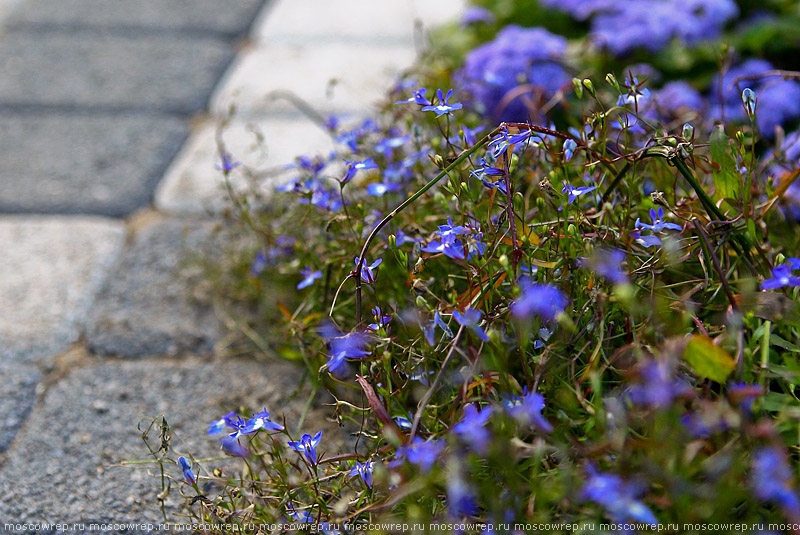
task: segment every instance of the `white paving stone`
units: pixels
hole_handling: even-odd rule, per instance
[[[334,147],[334,143],[328,134],[310,120],[301,116],[296,118],[276,117],[266,117],[250,120],[234,120],[223,131],[222,138],[227,152],[244,165],[233,170],[232,186],[238,189],[249,186],[243,174],[245,169],[257,171],[259,191],[269,191],[271,185],[288,179],[292,171],[284,169],[299,155],[329,154]],[[217,124],[213,121],[208,121],[197,128],[167,172],[156,190],[155,203],[158,209],[167,213],[187,215],[219,212],[229,204],[222,174],[215,166],[219,158],[216,138]],[[263,135],[263,143],[257,139]]]
[[[414,48],[417,21],[426,29],[447,22],[460,14],[465,4],[465,0],[274,0],[271,6],[264,10],[254,27],[254,36],[259,43],[290,42],[294,43],[343,42],[347,43],[362,42],[384,44],[392,43]]]
[[[266,44],[243,53],[225,77],[212,98],[212,113],[223,116],[233,103],[238,113],[248,115],[298,111],[287,100],[269,98],[275,91],[289,91],[322,113],[358,112],[362,114],[385,96],[400,72],[413,64],[415,53],[413,47],[395,46],[378,46],[361,43],[337,43],[321,44],[312,42],[291,44],[283,43]]]
[[[39,216],[2,216],[0,220],[0,248],[3,252],[0,272],[0,353],[30,359],[48,356],[52,352],[59,352],[78,339],[94,297],[117,259],[124,241],[124,223],[95,217]]]

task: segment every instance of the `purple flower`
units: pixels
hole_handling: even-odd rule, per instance
[[[378,183],[372,183],[368,184],[366,189],[368,194],[373,196],[380,197],[389,192],[396,192],[401,190],[403,186],[401,184],[395,183],[380,182]]]
[[[563,147],[564,153],[565,161],[569,162],[572,158],[574,154],[574,152],[577,148],[577,143],[572,139],[567,139],[564,143]]]
[[[185,480],[191,485],[196,485],[196,478],[191,469],[191,465],[185,457],[181,456],[178,459],[178,467],[182,470]]]
[[[656,233],[663,231],[665,229],[670,229],[679,231],[683,231],[683,227],[677,224],[663,221],[664,212],[662,207],[659,207],[657,211],[651,208],[649,212],[652,224],[642,223],[638,217],[635,224],[635,228],[640,229],[646,229]]]
[[[655,97],[659,109],[666,113],[676,117],[687,111],[700,112],[704,107],[704,103],[703,98],[699,92],[687,83],[682,81],[676,81],[665,84],[663,88],[657,91]]]
[[[800,277],[793,275],[790,265],[783,264],[772,269],[773,278],[766,279],[762,282],[761,287],[762,290],[772,290],[788,286],[796,287],[800,287]]]
[[[492,407],[485,407],[479,412],[475,405],[468,405],[465,409],[463,418],[458,423],[454,425],[452,429],[463,441],[468,443],[474,451],[480,454],[485,454],[487,450],[491,435],[485,426],[491,415],[492,411]]]
[[[591,186],[575,187],[565,182],[562,189],[562,193],[568,193],[568,200],[567,204],[571,206],[578,196],[588,193],[597,189],[597,186]]]
[[[452,315],[456,322],[464,327],[469,329],[482,340],[487,342],[491,339],[489,337],[479,325],[480,320],[482,316],[482,312],[471,308],[467,308],[462,315],[457,309],[453,311]]]
[[[448,479],[447,484],[447,505],[450,518],[459,519],[465,517],[470,517],[476,515],[478,511],[474,494],[469,488],[460,475],[456,474],[452,474]]]
[[[247,423],[245,427],[242,431],[242,434],[250,434],[262,429],[269,431],[281,431],[285,428],[281,425],[271,421],[269,418],[269,414],[265,408],[264,410],[258,413],[254,414],[252,418]]]
[[[303,280],[297,284],[296,289],[303,289],[311,285],[318,279],[322,277],[321,271],[312,271],[310,267],[306,266],[300,273],[303,277]]]
[[[585,265],[591,269],[598,275],[606,279],[615,284],[621,284],[627,282],[627,274],[622,270],[621,265],[626,260],[626,255],[624,251],[617,249],[611,249],[601,248],[596,251],[592,258],[581,262],[582,265]]]
[[[520,297],[511,304],[511,311],[514,316],[519,319],[527,319],[533,316],[539,316],[545,321],[553,321],[559,313],[563,311],[567,303],[567,298],[559,289],[554,286],[547,284],[539,284],[527,282],[523,284],[522,293]]]
[[[411,135],[405,135],[403,136],[398,136],[383,138],[375,144],[374,149],[382,154],[386,158],[390,158],[393,150],[400,147],[406,143],[411,139]]]
[[[641,382],[629,388],[629,394],[632,401],[637,404],[657,408],[668,406],[672,403],[673,399],[686,393],[690,389],[686,383],[674,377],[674,372],[667,361],[659,360],[651,360],[641,367]]]
[[[501,30],[494,40],[470,51],[464,62],[464,67],[454,76],[463,86],[476,110],[496,120],[505,121],[527,121],[532,113],[536,116],[540,101],[550,98],[569,83],[570,77],[560,62],[566,50],[567,41],[564,37],[553,34],[542,28],[524,28],[514,25],[509,25]]]
[[[372,461],[368,461],[363,464],[358,461],[349,473],[349,477],[360,476],[365,485],[372,490],[372,475],[374,467]]]
[[[423,111],[431,111],[435,112],[437,117],[447,114],[457,110],[462,109],[463,105],[460,103],[456,103],[448,104],[448,99],[453,95],[453,89],[450,89],[444,97],[440,88],[437,92],[438,105],[427,105],[420,109]]]
[[[420,248],[421,251],[435,254],[440,253],[444,254],[450,258],[464,260],[465,256],[462,243],[458,240],[446,241],[445,240],[439,241],[430,241],[427,246]]]
[[[347,169],[344,177],[339,181],[343,185],[349,182],[355,175],[358,171],[379,168],[372,159],[367,159],[362,161],[346,161]]]
[[[452,338],[453,334],[447,324],[442,320],[438,310],[436,310],[433,319],[427,322],[425,326],[422,329],[426,340],[429,346],[436,346],[435,334],[435,330],[437,326],[442,330],[447,337]]]
[[[317,457],[316,448],[321,441],[322,431],[319,431],[313,438],[308,434],[303,434],[300,441],[289,441],[288,446],[292,449],[298,452],[304,453],[311,465],[317,465]]]
[[[401,246],[406,243],[415,243],[420,241],[420,239],[411,237],[404,233],[402,229],[398,229],[395,235],[395,243],[397,247]]]
[[[411,444],[399,447],[396,456],[399,461],[403,459],[417,466],[424,472],[428,472],[432,467],[445,446],[444,441],[440,440],[435,440],[425,441],[419,437],[414,437]]]
[[[370,284],[375,281],[375,269],[382,263],[382,259],[378,259],[368,266],[364,265],[363,264],[361,272],[361,278],[364,283]],[[356,257],[355,260],[356,268],[358,265],[358,257]]]
[[[636,242],[645,247],[658,246],[662,244],[661,240],[657,236],[651,235],[642,235],[638,232],[634,232],[629,235],[636,241]]]
[[[216,168],[226,174],[233,170],[235,168],[242,164],[240,162],[234,160],[231,154],[227,153],[220,154],[220,162],[216,164]]]
[[[800,517],[800,501],[794,489],[792,470],[788,464],[784,453],[775,446],[762,447],[753,456],[751,479],[751,484],[758,500],[772,502],[778,504],[790,518],[796,518]]]
[[[712,99],[716,99],[718,95],[722,95],[722,102],[717,102],[711,111],[711,118],[721,119],[723,108],[726,120],[745,120],[746,116],[741,99],[743,90],[748,87],[759,94],[756,122],[761,133],[770,138],[774,136],[775,127],[800,117],[800,83],[793,80],[784,80],[777,76],[759,77],[774,68],[769,62],[757,59],[750,59],[731,69],[719,80],[715,80],[709,93]]]
[[[226,453],[233,456],[242,458],[246,458],[249,456],[249,452],[247,448],[239,443],[238,439],[230,438],[232,437],[223,437],[220,442],[222,450]]]
[[[598,473],[590,465],[589,470],[589,476],[581,491],[581,499],[595,502],[604,507],[607,512],[615,522],[632,521],[655,525],[659,524],[658,520],[649,509],[640,501],[636,499],[637,493],[637,487],[623,481],[621,477],[615,474]]]
[[[413,426],[412,422],[408,418],[401,416],[396,416],[392,419],[398,426],[401,430],[410,430]]]
[[[250,272],[250,276],[254,278],[258,277],[266,268],[268,264],[267,258],[263,252],[259,251],[254,256],[254,258],[251,264]]]
[[[340,367],[344,364],[346,359],[360,359],[369,356],[370,352],[365,349],[369,341],[365,334],[358,332],[354,332],[347,335],[334,337],[328,340],[329,350],[329,359],[324,368],[328,370],[332,374],[336,375]]]
[[[461,16],[460,23],[463,27],[480,23],[493,24],[496,19],[492,12],[485,8],[476,6],[474,6],[466,9]]]
[[[392,320],[392,316],[390,315],[383,314],[380,307],[374,307],[371,311],[376,322],[367,326],[367,328],[373,331],[377,331],[382,328],[386,328]]]
[[[210,435],[216,435],[222,433],[224,428],[230,420],[232,422],[235,415],[235,412],[231,412],[226,415],[218,420],[214,421],[209,424],[207,434]]]
[[[424,106],[428,106],[432,104],[427,98],[423,97],[427,90],[426,88],[419,88],[421,89],[414,90],[411,97],[406,100],[400,101],[395,102],[395,104],[413,103]]]
[[[583,14],[596,13],[592,23],[591,36],[619,56],[638,48],[643,48],[654,53],[660,51],[674,38],[678,38],[689,44],[694,44],[702,40],[715,38],[720,32],[725,22],[738,14],[738,9],[733,0],[634,0],[623,2],[596,2],[590,0],[583,9]],[[570,0],[566,5],[574,5],[576,0]]]
[[[503,404],[506,408],[510,416],[516,420],[522,425],[531,425],[536,427],[542,431],[548,433],[553,430],[552,425],[545,419],[541,413],[545,405],[545,400],[540,394],[533,392],[528,393],[526,385],[521,396],[508,396],[503,400]]]

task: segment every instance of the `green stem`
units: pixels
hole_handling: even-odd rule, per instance
[[[470,148],[463,151],[453,162],[381,220],[371,232],[367,238],[360,252],[355,272],[356,310],[356,320],[358,325],[362,324],[361,274],[365,261],[366,253],[372,242],[383,227],[387,224],[398,214],[414,202],[443,178],[450,172],[454,170],[471,155],[481,148],[488,144],[494,136],[502,129],[502,125],[491,132]]]

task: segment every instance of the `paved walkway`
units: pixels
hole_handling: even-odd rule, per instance
[[[313,122],[283,100],[264,98],[276,91],[292,91],[322,111],[364,115],[400,70],[412,64],[420,36],[415,20],[426,26],[447,20],[462,7],[462,0],[271,0],[239,0],[221,3],[217,0],[0,0],[0,16],[6,19],[0,38],[0,285],[0,527],[0,533],[85,533],[92,523],[159,522],[156,482],[142,469],[115,466],[120,460],[145,458],[137,422],[164,412],[175,429],[174,447],[201,456],[215,454],[214,442],[204,436],[207,422],[242,404],[298,416],[306,399],[294,395],[301,371],[286,363],[222,359],[214,354],[224,332],[213,310],[197,295],[203,281],[185,259],[219,250],[215,215],[226,206],[216,162],[215,128],[235,105],[237,111],[224,135],[226,146],[238,159],[257,169],[277,169],[299,153],[328,149],[331,142]],[[69,523],[70,528],[6,529],[6,524]],[[331,427],[322,414],[313,414],[308,425]],[[166,504],[173,513],[181,507],[174,488]],[[254,131],[263,136],[267,152],[254,144]]]

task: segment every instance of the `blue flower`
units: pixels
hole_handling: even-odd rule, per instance
[[[577,148],[577,143],[572,139],[567,139],[564,143],[563,147],[564,153],[565,161],[569,162],[572,158],[574,154],[574,152]]]
[[[443,239],[442,241],[432,241],[420,249],[421,251],[431,253],[440,253],[444,254],[450,258],[464,260],[465,256],[462,243],[458,240],[447,241]]]
[[[424,472],[429,472],[440,454],[444,449],[445,445],[442,440],[435,440],[425,441],[419,437],[414,437],[411,444],[399,447],[396,456],[399,462],[403,459],[417,466]],[[397,463],[393,462],[393,467]]]
[[[650,235],[642,235],[638,232],[634,232],[629,235],[636,241],[636,242],[645,247],[660,246],[662,243],[658,236]]]
[[[296,289],[303,289],[311,285],[318,279],[322,277],[321,271],[312,271],[310,267],[306,266],[300,273],[303,277],[303,280],[297,284]]]
[[[361,278],[363,282],[370,284],[375,281],[375,269],[382,263],[382,259],[378,259],[368,266],[363,264],[362,268],[361,273]],[[357,269],[359,261],[358,257],[355,257],[355,263]]]
[[[196,478],[194,474],[191,469],[191,464],[185,457],[181,456],[178,459],[178,467],[182,470],[185,480],[191,485],[196,485]]]
[[[463,441],[468,443],[474,451],[480,454],[485,454],[492,435],[484,428],[492,413],[492,408],[487,406],[480,411],[478,411],[475,405],[468,405],[464,411],[464,415],[460,422],[454,425],[452,429]]]
[[[393,420],[401,430],[410,430],[413,426],[413,425],[410,419],[402,416],[394,416]]]
[[[482,340],[487,342],[491,339],[479,325],[480,320],[482,316],[482,312],[468,307],[463,314],[456,310],[453,311],[452,315],[456,322],[457,322],[464,327],[469,329]]]
[[[392,316],[390,315],[383,314],[380,307],[374,307],[371,311],[376,322],[367,326],[367,328],[373,331],[377,331],[382,328],[386,328],[392,320]]]
[[[447,324],[442,320],[438,310],[436,310],[433,319],[427,322],[425,326],[422,329],[426,340],[429,346],[436,346],[435,334],[435,330],[437,326],[443,331],[446,336],[452,339],[453,334]]]
[[[537,115],[540,99],[548,100],[568,84],[571,77],[560,63],[566,50],[567,41],[564,37],[553,34],[542,28],[523,28],[513,24],[502,29],[494,40],[470,51],[465,58],[464,67],[454,75],[471,99],[473,106],[481,113],[500,121],[527,121],[532,114]]]
[[[711,109],[711,118],[718,119],[723,116],[723,107],[726,120],[747,120],[741,99],[744,88],[750,85],[751,89],[758,94],[758,110],[756,120],[760,133],[769,138],[774,137],[775,127],[786,123],[800,117],[800,83],[794,80],[784,80],[775,75],[761,76],[774,68],[769,62],[757,59],[750,59],[730,69],[723,75],[721,80],[715,80],[709,93],[713,99],[722,94],[722,102],[717,102]]]
[[[247,448],[240,444],[238,440],[230,437],[223,437],[220,442],[222,450],[226,453],[233,456],[242,458],[246,458],[249,456],[249,452]]]
[[[640,501],[636,499],[637,491],[636,486],[625,483],[618,475],[599,473],[590,466],[589,477],[581,491],[581,499],[595,502],[604,507],[608,513],[615,522],[630,521],[640,522],[652,525],[659,525],[658,521],[654,514]]]
[[[629,394],[632,401],[637,404],[657,408],[670,405],[674,399],[686,393],[690,389],[686,383],[674,377],[674,372],[667,361],[659,360],[651,360],[641,367],[640,383],[629,388]]]
[[[563,311],[567,303],[567,298],[559,289],[554,286],[547,284],[540,284],[524,282],[522,286],[522,294],[518,299],[511,304],[511,311],[514,316],[519,319],[527,319],[533,316],[539,316],[545,321],[551,321],[555,319],[557,315]]]
[[[253,415],[251,419],[247,421],[246,427],[242,430],[242,434],[250,434],[262,429],[270,431],[281,431],[285,428],[278,423],[272,422],[269,418],[269,414],[265,408],[264,410]]]
[[[437,117],[447,114],[457,110],[462,109],[463,105],[460,103],[456,103],[448,104],[447,100],[453,95],[453,89],[449,90],[445,97],[440,88],[437,92],[437,96],[439,103],[438,105],[427,105],[420,109],[423,111],[431,111],[435,112]]]
[[[329,359],[323,368],[336,375],[340,367],[344,364],[346,359],[360,359],[369,356],[370,352],[365,349],[369,341],[367,337],[362,333],[358,332],[354,332],[347,335],[330,338],[328,342],[329,348]]]
[[[790,265],[783,264],[772,269],[772,278],[766,279],[762,282],[761,287],[762,290],[772,290],[788,286],[796,287],[800,287],[800,277],[793,275]]]
[[[360,476],[365,485],[372,490],[372,474],[374,469],[372,461],[368,461],[363,464],[358,461],[349,473],[349,477]]]
[[[380,197],[389,192],[396,192],[401,190],[403,186],[401,184],[395,183],[380,182],[378,183],[372,183],[368,184],[366,189],[368,194],[373,196]]]
[[[322,431],[319,431],[313,438],[308,434],[303,434],[300,441],[289,441],[288,446],[292,449],[298,452],[304,453],[311,465],[316,465],[318,461],[317,457],[316,448],[321,441]]]
[[[800,515],[800,501],[793,487],[793,479],[792,470],[788,464],[784,453],[775,446],[762,447],[753,456],[751,479],[751,484],[758,500],[776,503],[791,517],[796,518]]]
[[[216,164],[216,168],[226,174],[242,164],[238,161],[235,161],[232,156],[228,153],[223,153],[220,157],[220,162]]]
[[[398,136],[383,138],[375,144],[374,149],[382,154],[387,159],[391,157],[393,150],[400,147],[406,143],[411,139],[411,135],[405,135],[403,136]]]
[[[379,168],[372,159],[366,159],[362,161],[346,161],[347,169],[344,177],[340,181],[341,184],[346,184],[353,178],[358,171]]]
[[[646,229],[656,233],[663,231],[665,229],[669,229],[682,231],[683,227],[677,224],[663,221],[664,212],[662,207],[659,207],[657,211],[651,208],[649,212],[652,224],[642,223],[638,217],[635,223],[635,228],[640,229]]]
[[[568,193],[568,200],[567,204],[570,205],[573,203],[578,196],[588,193],[597,189],[597,186],[591,186],[575,187],[565,182],[562,189],[562,193]]]
[[[521,396],[508,396],[503,399],[503,404],[506,408],[510,416],[523,425],[532,425],[547,433],[551,432],[553,429],[552,425],[545,419],[541,413],[545,405],[545,400],[540,394],[533,392],[528,393],[526,385]]]
[[[401,246],[406,243],[416,243],[421,240],[418,238],[413,238],[404,233],[403,229],[398,229],[395,235],[395,243],[397,247]]]
[[[475,516],[478,512],[475,496],[460,476],[456,474],[452,474],[448,477],[447,488],[447,504],[449,516],[454,519],[459,519],[468,516]]]
[[[426,87],[412,91],[412,96],[406,100],[394,102],[396,104],[414,103],[423,106],[427,106],[431,105],[431,101],[424,97],[424,95],[427,91]]]
[[[231,412],[226,415],[218,420],[214,421],[209,424],[207,434],[212,435],[216,435],[222,433],[224,426],[228,425],[228,422],[232,420],[235,415],[235,412]]]
[[[625,260],[626,256],[625,252],[619,249],[611,249],[601,248],[596,250],[592,258],[582,260],[580,265],[588,267],[593,270],[596,274],[615,284],[621,284],[627,282],[627,274],[622,270],[621,265]]]
[[[466,9],[461,16],[460,23],[463,26],[473,25],[479,23],[493,24],[496,20],[494,14],[486,8],[474,6]]]

